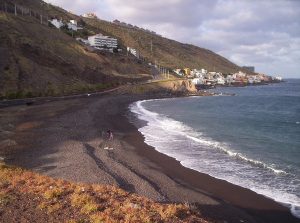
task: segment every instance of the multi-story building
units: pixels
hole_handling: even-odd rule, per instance
[[[117,48],[118,45],[117,40],[117,39],[107,36],[105,36],[101,34],[95,34],[97,35],[89,36],[88,38],[89,44],[94,47],[100,49],[106,48],[113,49]]]

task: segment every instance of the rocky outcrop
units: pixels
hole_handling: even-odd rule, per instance
[[[193,93],[197,92],[197,89],[196,89],[194,84],[189,80],[175,80],[177,81],[161,82],[160,81],[159,85],[164,88],[168,89],[174,92],[178,92]]]
[[[129,86],[126,90],[128,92],[136,94],[139,94],[164,93],[180,95],[183,95],[192,93],[196,93],[197,91],[194,84],[189,80],[185,80],[179,79],[177,80],[165,80],[142,84],[134,85]]]

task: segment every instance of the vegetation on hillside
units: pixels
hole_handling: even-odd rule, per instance
[[[62,180],[39,175],[35,173],[18,168],[10,167],[0,163],[0,219],[6,222],[75,222],[93,222],[98,223],[103,222],[107,222],[111,223],[116,222],[191,222],[201,222],[206,223],[207,221],[201,218],[200,213],[192,210],[190,206],[186,204],[162,204],[154,202],[149,199],[128,192],[113,186],[98,185],[78,184]]]
[[[224,73],[234,72],[242,69],[224,58],[208,50],[188,44],[184,44],[141,30],[124,27],[103,20],[83,18],[65,10],[39,0],[1,0],[0,25],[0,98],[18,98],[38,96],[61,95],[106,89],[123,83],[134,82],[151,78],[151,72],[148,66],[144,63],[126,55],[126,47],[129,46],[137,49],[148,62],[157,63],[170,69],[187,67],[194,68],[204,68],[210,71],[220,71]],[[100,32],[117,38],[120,46],[123,50],[123,55],[97,52],[92,52],[85,46],[74,39],[74,37],[86,37]],[[74,18],[84,29],[78,32],[71,33],[66,30],[59,30],[55,28],[40,24],[39,15],[43,15],[44,21],[51,18],[58,18],[66,22]],[[13,14],[5,13],[4,4],[9,5],[14,8],[14,4],[32,11],[31,16],[24,15],[19,11],[17,17]]]
[[[12,13],[0,12],[0,98],[17,98],[41,96],[52,96],[76,93],[96,91],[112,88],[121,84],[129,82],[143,81],[151,78],[149,74],[150,70],[147,65],[139,62],[130,57],[123,55],[92,51],[88,48],[74,39],[64,31],[40,23],[36,17],[27,15],[20,15],[16,16]],[[38,10],[36,4],[40,1],[32,1],[28,0],[29,4],[25,7],[32,7],[32,10]],[[49,13],[55,11],[62,13],[54,7],[44,3],[40,8],[49,7]]]
[[[232,73],[242,69],[225,58],[207,49],[202,48],[189,44],[185,44],[156,35],[142,30],[129,28],[117,25],[113,23],[102,20],[96,19],[82,18],[88,26],[102,30],[102,33],[113,36],[119,39],[122,45],[131,47],[137,49],[146,60],[160,64],[160,65],[171,69],[188,67],[191,68],[204,68],[210,71],[216,71],[226,73]]]

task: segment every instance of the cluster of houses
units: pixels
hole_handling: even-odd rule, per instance
[[[114,20],[113,23],[119,26],[120,26],[132,29],[141,30],[148,33],[160,36],[162,35],[158,34],[155,32],[148,29],[141,28],[135,25],[130,24],[123,22],[118,21],[120,20]]]
[[[282,81],[282,77],[274,77],[268,76],[264,74],[248,74],[241,71],[231,74],[223,74],[219,72],[209,72],[204,69],[195,69],[186,68],[182,69],[174,69],[173,71],[178,75],[186,78],[190,78],[195,85],[201,88],[208,88],[213,87],[217,85],[236,85],[241,86],[251,84],[256,84]],[[94,49],[112,52],[116,51],[121,51],[121,49],[118,49],[118,39],[98,33],[97,35],[88,36],[88,39],[77,38],[75,39]],[[76,20],[71,20],[65,24],[62,20],[55,19],[49,20],[52,25],[59,29],[64,26],[73,31],[77,31],[83,28],[78,25]],[[119,25],[124,26],[131,28],[141,29],[149,32],[153,34],[157,34],[149,30],[145,30],[141,28],[115,20],[114,23]],[[138,58],[142,57],[136,49],[127,46],[127,52],[133,55]],[[88,13],[83,15],[84,17],[93,18],[98,18],[94,13]],[[254,67],[243,67],[247,70],[254,72]]]
[[[191,78],[193,83],[197,86],[201,88],[208,88],[213,87],[217,85],[233,85],[242,86],[250,84],[259,84],[277,81],[282,81],[282,77],[274,77],[268,76],[264,74],[248,74],[241,71],[231,74],[223,74],[220,72],[208,72],[207,70],[203,69],[192,69],[186,68],[184,69],[177,69],[173,70],[176,74],[189,78]]]

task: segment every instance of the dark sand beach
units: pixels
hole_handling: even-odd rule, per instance
[[[5,157],[5,161],[10,164],[30,169],[49,176],[79,182],[107,184],[116,185],[124,189],[161,202],[187,202],[200,209],[203,215],[215,222],[250,222],[291,223],[300,221],[291,215],[289,209],[272,200],[248,190],[184,167],[176,160],[158,152],[153,148],[144,143],[144,139],[135,125],[130,122],[129,104],[135,101],[159,96],[132,95],[111,93],[107,95],[85,97],[42,103],[35,103],[29,106],[24,105],[2,108],[0,110],[1,141],[0,148],[0,156]],[[114,133],[114,139],[108,142],[105,132],[109,129]]]

